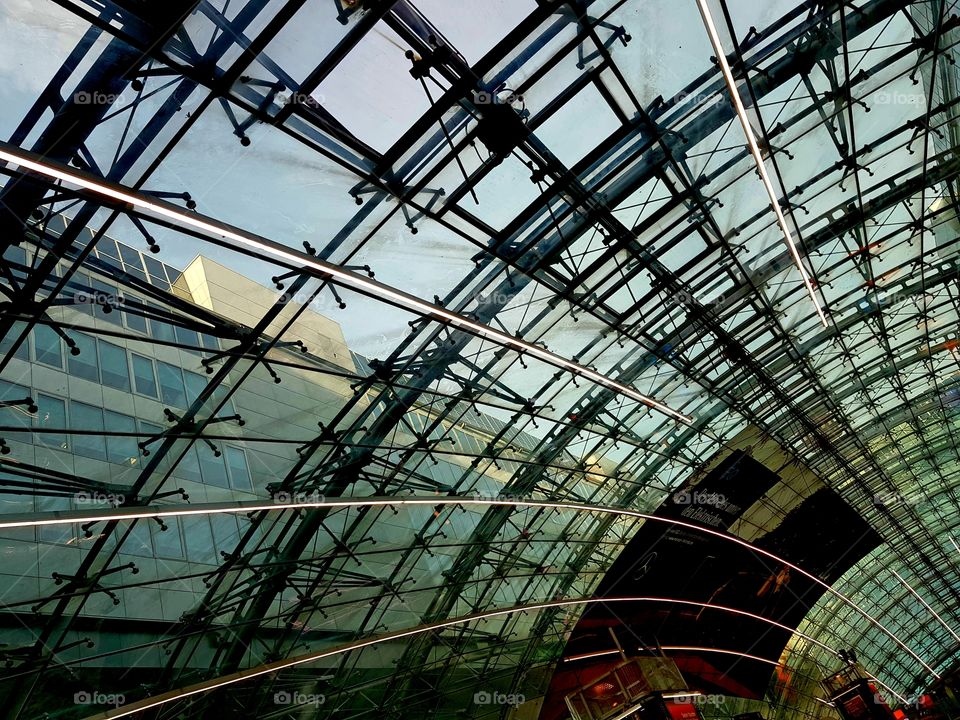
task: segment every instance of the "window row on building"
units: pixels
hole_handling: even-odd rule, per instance
[[[36,325],[30,333],[29,342],[20,345],[14,356],[25,361],[32,361],[102,385],[156,399],[171,407],[183,410],[189,407],[206,387],[207,381],[204,375],[130,351],[123,347],[82,332],[67,331],[67,335],[75,344],[76,354],[68,351],[60,336],[48,325]],[[0,355],[9,350],[14,338],[23,330],[24,325],[18,322],[4,340],[0,342]],[[214,389],[213,398],[214,405],[227,394],[227,387],[219,386]],[[220,414],[229,415],[234,414],[232,403],[228,399]]]
[[[123,522],[115,529],[108,541],[108,546],[113,547],[119,538],[130,529],[130,533],[122,547],[123,553],[140,557],[179,560],[208,564],[218,564],[218,552],[231,553],[249,522],[245,517],[231,514],[216,514],[164,519],[164,528],[154,520],[141,520],[131,527]],[[36,540],[53,544],[76,545],[82,533],[77,525],[56,525],[37,528]],[[36,497],[36,511],[43,512],[67,510],[77,506],[77,502],[69,497]],[[11,533],[21,539],[25,537],[23,529]],[[5,476],[0,472],[0,480]],[[25,532],[33,532],[32,527]]]
[[[34,443],[67,451],[78,456],[128,466],[138,465],[140,455],[137,440],[160,436],[164,427],[128,415],[74,400],[65,399],[43,392],[34,393],[25,386],[0,380],[0,401],[9,402],[32,397],[37,409],[33,414],[24,403],[0,408],[0,425],[11,427],[22,427],[33,439]],[[202,440],[192,443],[173,470],[173,475],[184,480],[247,492],[254,490],[245,452],[242,448],[216,442],[220,457]],[[77,432],[64,433],[57,430],[69,430]],[[21,440],[19,435],[10,439]]]

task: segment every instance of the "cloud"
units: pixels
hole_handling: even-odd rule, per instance
[[[5,87],[8,94],[11,89],[17,92],[35,96],[45,88],[88,26],[75,15],[51,3],[36,3],[31,0],[5,0],[0,7],[0,87]]]

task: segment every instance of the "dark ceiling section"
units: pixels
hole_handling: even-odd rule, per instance
[[[824,591],[822,587],[776,562],[728,541],[692,529],[649,522],[630,540],[597,591],[605,597],[651,597],[708,603],[747,611],[795,628]],[[631,603],[597,604],[583,615],[566,648],[566,658],[614,648],[611,629],[628,655],[659,646],[696,646],[729,650],[778,661],[791,633],[750,618],[714,609],[653,601]],[[822,489],[807,498],[773,529],[754,543],[831,583],[881,542],[879,536],[831,490]],[[780,480],[774,473],[738,450],[713,469],[696,487],[681,487],[655,514],[724,531]],[[679,653],[676,660],[691,686],[707,691],[762,698],[771,679],[772,666],[755,660],[712,653]]]

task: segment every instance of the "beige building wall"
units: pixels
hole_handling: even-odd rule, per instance
[[[254,327],[275,304],[282,292],[264,286],[206,257],[198,256],[183,270],[182,277],[176,282],[173,289],[176,294],[227,319],[248,327]],[[313,355],[352,372],[356,370],[340,326],[334,321],[312,310],[308,307],[285,333],[283,328],[290,315],[285,312],[267,328],[266,334],[273,337],[281,335],[284,341],[301,340]]]

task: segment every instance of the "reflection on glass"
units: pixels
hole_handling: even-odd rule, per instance
[[[127,354],[125,348],[100,340],[98,340],[103,384],[112,387],[129,392],[130,386],[129,369],[127,363]]]
[[[75,401],[70,401],[71,429],[84,431],[84,434],[73,434],[72,439],[72,450],[77,454],[94,459],[104,460],[107,458],[105,440],[102,433],[104,428],[103,416],[101,408]],[[91,431],[97,434],[85,434],[86,431]]]
[[[75,348],[80,353],[75,355],[71,353],[68,357],[68,372],[74,376],[95,382],[99,382],[99,372],[96,343],[92,337],[84,333],[69,332],[68,336],[75,342]]]
[[[34,344],[36,361],[41,363],[59,368],[63,367],[61,342],[60,338],[56,332],[47,325],[37,324],[34,330]]]
[[[114,436],[108,435],[106,443],[107,458],[109,462],[126,465],[136,464],[138,453],[135,437],[129,436]],[[104,410],[104,428],[109,433],[132,433],[136,432],[135,418],[108,410]]]
[[[156,398],[158,393],[157,384],[154,372],[153,362],[149,358],[133,353],[132,360],[135,389],[138,393]]]
[[[164,362],[157,362],[157,375],[159,383],[161,399],[166,403],[177,408],[186,408],[186,396],[180,368]]]
[[[64,400],[40,393],[37,397],[38,412],[34,423],[36,427],[56,429],[67,428],[65,404]],[[43,432],[37,434],[38,441],[44,444],[54,446],[67,450],[68,446],[65,434],[59,433]]]

